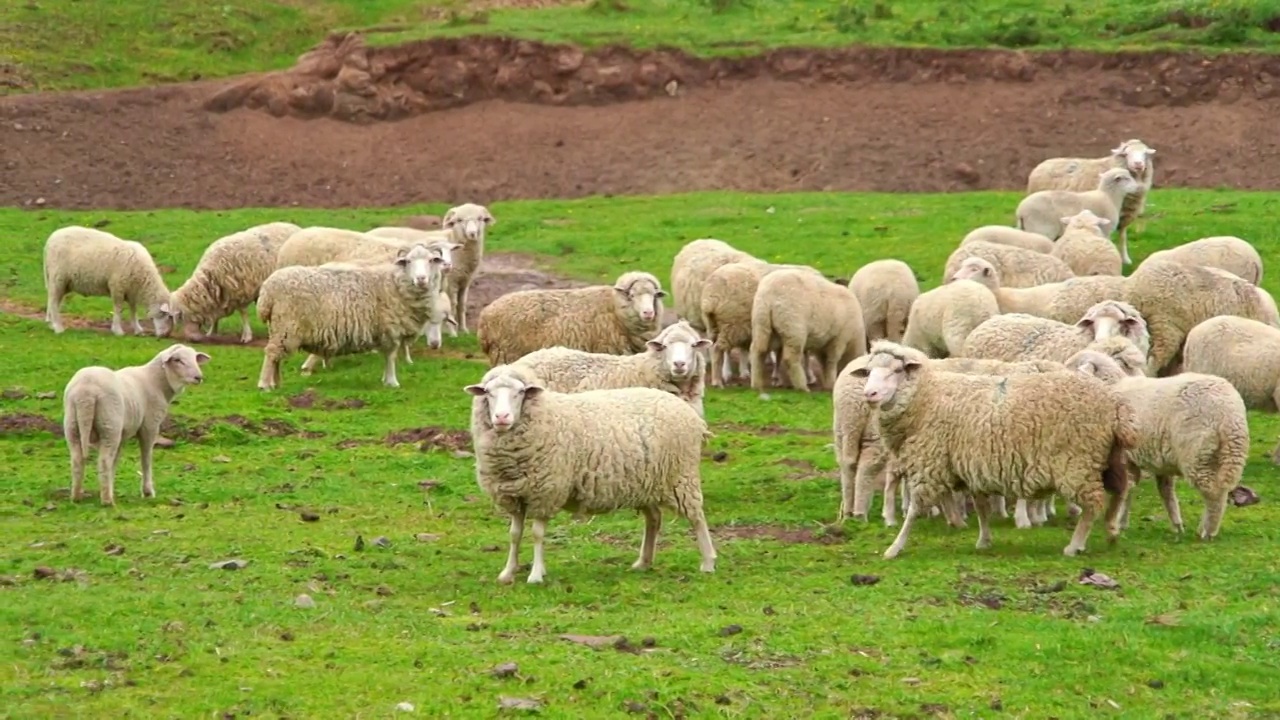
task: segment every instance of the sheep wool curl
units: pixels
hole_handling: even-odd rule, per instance
[[[1016,211],[1016,225],[1021,229],[1041,234],[1052,240],[1056,240],[1064,230],[1062,218],[1074,215],[1087,209],[1108,221],[1108,229],[1117,227],[1120,210],[1125,198],[1139,191],[1142,185],[1124,168],[1113,168],[1103,173],[1097,180],[1095,189],[1083,191],[1059,190],[1047,190],[1035,192],[1025,197],[1019,204]],[[1121,253],[1127,263],[1127,249],[1122,241]]]
[[[1056,242],[1052,255],[1067,264],[1076,277],[1107,275],[1114,276],[1122,275],[1123,262],[1120,254],[1108,237],[1109,219],[1099,217],[1090,210],[1086,209],[1074,215],[1061,218],[1063,232]]]
[[[1127,278],[1125,299],[1145,318],[1151,338],[1147,376],[1163,376],[1176,373],[1186,335],[1198,324],[1218,315],[1233,315],[1270,323],[1274,322],[1274,307],[1264,295],[1265,291],[1240,278],[1225,272],[1166,260],[1144,262]]]
[[[497,580],[503,584],[513,582],[526,518],[532,520],[534,557],[528,583],[542,582],[545,574],[543,543],[547,522],[563,509],[579,515],[597,515],[624,509],[637,509],[646,519],[640,556],[632,568],[645,569],[652,565],[664,508],[675,511],[692,525],[701,557],[701,572],[714,572],[716,556],[704,514],[700,477],[701,452],[705,439],[711,436],[705,422],[689,405],[669,393],[649,388],[624,388],[567,394],[545,389],[527,369],[502,365],[490,369],[479,383],[464,388],[472,398],[471,433],[475,447],[477,484],[510,519],[510,544],[507,562]]]
[[[815,356],[822,364],[821,387],[831,390],[839,372],[852,360],[866,352],[867,346],[862,310],[856,296],[849,288],[818,276],[810,270],[780,269],[765,275],[760,282],[752,304],[752,337],[750,351],[752,386],[759,394],[765,391],[765,355],[771,351],[777,352],[778,363],[784,367],[792,387],[802,392],[809,392],[806,370],[806,353]]]
[[[1029,232],[1012,227],[996,225],[987,225],[972,230],[962,239],[960,246],[977,242],[985,242],[1011,246],[1044,254],[1050,254],[1054,247],[1053,241],[1037,233]]]
[[[1094,189],[1103,173],[1114,168],[1125,168],[1141,185],[1138,191],[1125,197],[1121,205],[1118,221],[1111,226],[1119,233],[1123,262],[1128,265],[1131,261],[1127,252],[1127,228],[1143,213],[1146,199],[1153,185],[1154,175],[1154,165],[1152,157],[1157,151],[1138,139],[1128,139],[1113,149],[1110,156],[1095,159],[1075,158],[1053,158],[1042,162],[1030,173],[1026,192],[1029,194],[1046,190],[1060,190],[1083,191]]]
[[[1147,327],[1142,316],[1126,303],[1115,301],[1105,301],[1094,306],[1073,325],[1024,314],[1004,314],[995,316],[975,328],[965,342],[962,354],[964,357],[993,359],[1009,362],[1032,360],[1046,360],[1062,362],[1091,343],[1114,336],[1124,336],[1145,354],[1150,341]]]
[[[1000,313],[997,300],[989,289],[971,280],[958,280],[947,283],[920,295],[912,304],[902,344],[919,350],[932,358],[942,358],[960,354],[970,333],[984,322]]]
[[[1235,275],[1257,286],[1261,285],[1263,269],[1263,262],[1260,255],[1252,245],[1243,239],[1232,236],[1215,236],[1200,239],[1171,248],[1151,253],[1143,263],[1164,260],[1205,267],[1219,268]]]
[[[47,294],[46,320],[56,334],[65,330],[60,313],[62,302],[67,294],[110,297],[113,305],[111,332],[119,337],[123,335],[122,307],[128,305],[135,335],[144,334],[137,307],[142,306],[153,323],[154,334],[158,337],[168,336],[172,325],[172,311],[169,291],[147,248],[136,241],[124,240],[107,232],[80,226],[69,226],[52,232],[45,243],[43,262],[43,276]]]
[[[1074,274],[1066,263],[1053,256],[1008,245],[1003,245],[982,241],[976,241],[959,247],[949,256],[944,271],[944,277],[952,277],[964,260],[973,257],[983,258],[999,271],[1002,286],[1012,288],[1025,288],[1074,278]]]
[[[435,302],[442,285],[442,259],[420,244],[402,249],[393,263],[329,263],[317,267],[295,266],[278,269],[264,282],[257,306],[259,318],[270,326],[258,387],[266,391],[277,387],[281,380],[280,364],[288,355],[303,349],[310,354],[301,371],[308,375],[318,362],[338,356],[374,351],[383,353],[385,360],[383,384],[399,388],[395,364],[400,347],[417,337],[435,309]]]
[[[881,340],[873,345],[866,366],[855,371],[866,379],[863,396],[877,409],[877,425],[895,468],[909,488],[912,500],[897,538],[884,556],[895,558],[904,547],[921,506],[935,501],[953,488],[964,487],[974,496],[979,524],[978,549],[991,546],[987,495],[1012,495],[1022,498],[1039,498],[1055,492],[1083,508],[1065,555],[1073,556],[1084,550],[1091,527],[1109,493],[1106,521],[1109,539],[1118,537],[1118,514],[1126,489],[1125,451],[1137,444],[1134,411],[1112,389],[1094,379],[1066,371],[1012,376],[969,375],[932,370],[922,352]]]
[[[1176,376],[1161,378],[1130,376],[1117,379],[1111,387],[1135,410],[1139,440],[1127,453],[1135,486],[1144,472],[1153,475],[1173,529],[1180,534],[1185,530],[1172,480],[1180,474],[1202,495],[1205,507],[1198,530],[1199,537],[1204,540],[1213,539],[1218,533],[1230,492],[1240,483],[1249,453],[1250,439],[1245,402],[1230,382],[1218,376],[1184,371]],[[1121,516],[1121,527],[1127,526],[1130,498],[1126,495]],[[1085,365],[1079,371],[1087,374],[1089,365]]]
[[[663,310],[662,298],[666,295],[656,277],[646,272],[631,271],[620,276],[612,286],[594,286],[575,289],[531,290],[509,293],[498,298],[483,309],[478,318],[477,338],[492,366],[510,363],[529,353],[543,348],[559,346],[589,352],[621,355],[642,352],[659,331]]]
[[[701,308],[701,294],[705,281],[717,268],[730,263],[755,261],[763,262],[748,253],[736,249],[727,243],[717,239],[695,239],[687,244],[674,256],[671,272],[672,291],[675,295],[673,306],[679,318],[686,320],[699,332],[708,332],[703,323]]]
[[[848,287],[858,299],[863,311],[864,324],[868,342],[883,339],[900,342],[905,332],[911,306],[921,293],[913,270],[904,262],[894,259],[869,262],[853,274],[848,283]]]
[[[241,343],[249,343],[253,337],[247,307],[256,301],[262,284],[276,268],[278,252],[285,241],[302,228],[294,224],[285,222],[274,222],[253,227],[216,240],[207,247],[189,279],[171,293],[171,309],[184,323],[184,334],[190,340],[203,341],[202,327],[215,323],[222,318],[238,312],[241,318]]]
[[[73,375],[63,393],[63,432],[70,452],[72,481],[71,496],[73,501],[82,500],[85,463],[95,443],[98,447],[98,467],[101,504],[114,505],[114,481],[123,442],[137,437],[140,453],[143,497],[155,497],[151,454],[172,400],[189,385],[202,383],[204,378],[201,368],[211,357],[182,344],[174,344],[161,351],[146,364],[113,370],[98,365],[82,368]]]
[[[1225,315],[1212,318],[1195,326],[1187,336],[1184,348],[1184,371],[1218,376],[1230,382],[1241,396],[1247,408],[1272,413],[1280,411],[1280,328],[1247,318]],[[1280,442],[1271,453],[1273,462],[1280,465]]]
[[[649,387],[674,394],[689,403],[702,417],[706,361],[702,352],[712,343],[702,337],[684,320],[662,329],[654,339],[649,341],[645,352],[629,355],[592,353],[561,347],[546,348],[525,355],[511,365],[529,369],[546,389],[566,393],[633,387]]]

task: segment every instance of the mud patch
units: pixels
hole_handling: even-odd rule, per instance
[[[324,437],[325,433],[303,430],[284,420],[278,419],[267,419],[260,421],[254,421],[240,415],[233,414],[221,417],[209,418],[192,424],[189,418],[168,417],[160,428],[163,436],[197,443],[202,441],[220,424],[231,425],[252,434],[271,438],[290,437],[299,437],[310,439]]]
[[[713,431],[723,431],[749,433],[761,436],[796,435],[820,437],[827,437],[831,435],[830,431],[824,431],[786,427],[775,424],[756,426],[733,422],[720,422],[712,425]]]
[[[287,401],[290,406],[297,409],[312,409],[318,404],[323,410],[358,409],[365,407],[368,403],[358,398],[350,397],[339,400],[331,399],[320,400],[313,389],[309,388],[300,394],[290,397]]]
[[[468,292],[468,326],[474,331],[477,319],[481,310],[494,300],[508,293],[525,290],[568,289],[586,287],[589,283],[553,275],[540,267],[535,256],[521,253],[486,253],[481,262]],[[447,348],[448,337],[444,340]],[[500,238],[495,238],[495,242],[500,242]]]
[[[838,478],[838,473],[820,471],[812,461],[796,458],[780,458],[772,464],[794,468],[798,471],[786,474],[785,479],[792,481],[803,481],[817,479],[834,479]]]
[[[710,528],[712,535],[722,539],[733,540],[749,540],[768,539],[787,544],[813,544],[826,545],[839,544],[845,542],[841,532],[818,531],[808,528],[792,528],[775,525],[735,525]]]
[[[413,443],[418,445],[420,451],[425,452],[437,448],[454,452],[461,451],[470,451],[472,443],[469,431],[429,426],[430,427],[411,428],[394,431],[385,437],[384,442],[390,446]]]
[[[8,414],[0,414],[0,434],[19,434],[23,435],[47,432],[59,437],[63,437],[63,430],[61,424],[43,416],[30,413],[12,413]]]

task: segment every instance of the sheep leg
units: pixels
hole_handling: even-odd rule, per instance
[[[724,378],[730,376],[731,368],[730,370],[729,353],[718,343],[713,343],[711,351],[712,356],[710,366],[710,386],[719,388],[724,386]]]
[[[1086,544],[1097,512],[1092,504],[1084,504],[1080,516],[1070,541],[1063,551],[1065,556],[1074,557],[1086,549]]]
[[[113,307],[111,327],[111,333],[119,337],[124,335],[121,303],[117,300],[113,298]]]
[[[47,290],[47,299],[46,318],[55,334],[61,334],[65,329],[62,322],[60,314],[60,309],[64,295],[61,287],[53,283]]]
[[[1200,539],[1205,540],[1211,540],[1218,534],[1230,494],[1228,490],[1220,490],[1215,492],[1202,492],[1205,502],[1205,506],[1198,532]]]
[[[652,565],[654,560],[657,539],[662,523],[661,508],[654,506],[647,506],[640,509],[646,522],[638,561],[632,564],[632,569],[639,570],[649,569]]]
[[[998,517],[1003,518],[1008,518],[1007,502],[1004,494],[992,496],[991,504],[993,513]]]
[[[700,572],[709,573],[714,572],[717,557],[703,510],[699,504],[689,511],[686,516],[693,528],[701,558]]]
[[[397,378],[396,369],[396,363],[399,347],[393,347],[391,351],[385,353],[385,363],[382,384],[392,388],[399,388],[400,386]]]
[[[793,346],[783,346],[781,353],[780,364],[784,366],[793,389],[803,392],[809,392],[807,373],[807,357],[802,348],[797,348]]]
[[[281,372],[282,353],[269,343],[264,350],[264,357],[258,384],[259,390],[273,390],[278,384]]]
[[[1156,482],[1159,493],[1174,531],[1179,534],[1184,533],[1184,523],[1181,516],[1179,502],[1174,488],[1173,477],[1167,476],[1156,476]],[[1125,506],[1126,512],[1128,508],[1128,502],[1126,498]]]
[[[884,488],[882,514],[882,518],[886,527],[895,527],[897,523],[895,508],[895,497],[898,493],[900,487],[905,491],[905,484],[901,483],[892,469],[886,467],[885,473],[886,477]]]
[[[1273,464],[1280,465],[1280,440],[1278,440],[1277,444],[1273,450],[1271,457]]]
[[[544,542],[546,527],[546,519],[535,518],[532,522],[532,530],[534,547],[533,552],[533,563],[527,582],[531,584],[542,583],[545,575]]]
[[[840,356],[833,349],[829,349],[823,358],[822,369],[823,369],[822,386],[824,390],[832,390],[837,379]]]
[[[114,480],[119,458],[122,432],[118,429],[114,429],[109,435],[100,429],[100,438],[98,464],[100,491],[100,500],[103,505],[114,505]]]
[[[304,376],[310,376],[314,371],[316,365],[322,362],[322,358],[315,354],[309,354],[300,368],[300,374]]]
[[[468,309],[467,302],[470,280],[462,280],[457,283],[456,301],[453,303],[453,307],[455,318],[458,322],[456,327],[450,330],[451,337],[456,337],[459,330],[464,333],[469,332],[467,322],[467,313]]]
[[[247,307],[239,311],[241,322],[241,329],[240,340],[242,344],[247,344],[251,342],[253,338],[253,334]]]
[[[1129,520],[1130,506],[1133,494],[1142,476],[1141,470],[1134,465],[1129,465],[1127,471],[1129,475],[1129,481],[1126,487],[1120,515],[1118,522],[1120,530],[1127,530],[1129,526]]]
[[[141,493],[144,498],[156,497],[153,480],[153,447],[155,440],[154,434],[144,431],[139,433],[138,440],[140,451],[141,479]]]
[[[406,364],[414,364],[411,355],[410,346],[410,342],[401,342],[401,348],[403,348]]]
[[[1028,499],[1021,497],[1016,500],[1014,517],[1015,521],[1015,527],[1019,529],[1029,529],[1032,525],[1028,510]]]
[[[1045,513],[1046,519],[1056,517],[1056,495],[1050,495],[1045,501]]]
[[[1034,526],[1043,526],[1047,521],[1047,514],[1045,509],[1047,498],[1037,498],[1029,501],[1029,519]]]
[[[71,500],[75,503],[83,498],[83,491],[85,464],[85,457],[78,431],[72,429],[67,435],[67,439],[70,450],[71,472],[72,477]]]
[[[962,494],[955,492],[948,492],[943,494],[942,498],[937,502],[937,506],[941,511],[949,526],[962,529],[967,527],[965,504]]]
[[[858,448],[856,457],[853,463],[842,463],[840,467],[842,498],[839,520],[849,517],[861,521],[866,521],[874,490],[872,484],[876,478],[883,463],[879,461],[874,449],[868,448]]]
[[[520,544],[522,540],[524,525],[524,514],[521,510],[518,514],[512,514],[509,531],[509,551],[507,561],[497,580],[500,584],[511,584],[518,569]]]
[[[140,321],[136,304],[131,302],[130,301],[129,306],[130,315],[134,333],[136,335],[143,335],[145,331]]]
[[[1127,223],[1120,226],[1118,230],[1119,240],[1119,247],[1123,262],[1126,265],[1133,264],[1127,249]]]
[[[992,543],[990,524],[990,517],[991,509],[987,495],[979,493],[973,495],[974,505],[978,523],[978,538],[975,549],[982,550],[989,549]]]
[[[750,358],[750,368],[751,386],[756,392],[763,393],[766,388],[765,366],[764,359],[767,352],[766,339],[757,340],[753,339],[749,352]]]
[[[919,514],[919,509],[931,500],[924,492],[917,491],[912,493],[911,499],[904,516],[902,525],[893,543],[884,553],[885,559],[892,559],[897,557],[905,547],[908,538],[912,527]]]

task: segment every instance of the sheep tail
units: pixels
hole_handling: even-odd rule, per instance
[[[1107,463],[1102,475],[1102,482],[1105,490],[1112,495],[1123,495],[1127,490],[1128,478],[1126,450],[1135,447],[1138,441],[1135,412],[1127,402],[1121,401],[1117,403],[1116,420],[1112,436],[1112,442]]]
[[[91,439],[96,411],[96,398],[91,397],[75,403],[76,413],[76,424],[82,456],[88,458],[91,448]]]

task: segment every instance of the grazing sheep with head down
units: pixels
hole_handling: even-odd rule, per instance
[[[1125,199],[1141,190],[1141,185],[1125,168],[1113,168],[1104,172],[1097,178],[1094,189],[1079,191],[1054,189],[1034,192],[1026,196],[1019,204],[1016,211],[1016,222],[1018,228],[1044,235],[1051,240],[1059,239],[1065,229],[1062,219],[1088,209],[1100,218],[1107,219],[1107,228],[1116,228],[1123,203]],[[1127,263],[1127,250],[1124,242],[1121,242],[1121,253]]]
[[[1086,209],[1074,215],[1061,218],[1063,233],[1056,241],[1052,255],[1066,263],[1076,277],[1097,276],[1121,276],[1123,265],[1121,255],[1108,237],[1109,219],[1097,217],[1091,210]]]
[[[890,259],[871,262],[855,271],[847,285],[857,298],[863,311],[864,324],[868,342],[884,338],[899,343],[905,333],[911,306],[920,294],[918,283],[910,266],[899,260]]]
[[[984,242],[1011,246],[1044,254],[1050,254],[1054,247],[1054,242],[1040,234],[1018,229],[1013,227],[998,225],[985,225],[970,231],[961,241],[960,246],[977,242]]]
[[[589,352],[624,355],[641,352],[660,330],[665,292],[656,277],[646,272],[631,271],[620,276],[612,286],[593,286],[575,289],[529,290],[505,294],[486,306],[479,315],[477,335],[480,346],[492,365],[508,364],[533,351],[558,346]]]
[[[1201,239],[1171,248],[1154,252],[1145,258],[1144,263],[1163,260],[1204,267],[1218,268],[1231,273],[1255,285],[1261,285],[1263,269],[1263,263],[1260,255],[1252,245],[1243,239],[1232,236],[1216,236]]]
[[[1084,550],[1093,521],[1103,507],[1105,494],[1111,495],[1106,516],[1108,538],[1118,537],[1117,515],[1126,487],[1124,452],[1137,443],[1133,410],[1106,385],[1077,373],[1057,372],[1011,376],[970,375],[932,370],[922,352],[882,340],[873,345],[867,364],[854,372],[865,379],[864,397],[876,409],[879,432],[895,469],[910,489],[912,500],[897,538],[885,554],[886,559],[898,556],[922,507],[954,489],[965,489],[973,495],[979,524],[978,549],[991,546],[988,496],[1011,494],[1018,497],[1037,498],[1056,492],[1080,505],[1083,511],[1064,555],[1073,556]]]
[[[982,241],[976,241],[959,247],[949,255],[944,271],[944,278],[951,278],[966,259],[977,257],[986,260],[999,272],[1002,285],[1011,288],[1027,288],[1066,280],[1075,276],[1069,266],[1061,260],[1053,256],[1008,245],[1003,245]]]
[[[962,355],[966,357],[994,359],[1009,362],[1040,359],[1061,362],[1093,342],[1117,335],[1124,336],[1144,352],[1150,342],[1147,327],[1142,316],[1126,303],[1115,301],[1105,301],[1095,305],[1073,325],[1024,314],[1004,314],[995,316],[975,328],[965,342]]]
[[[74,502],[82,499],[85,464],[93,445],[98,445],[98,472],[102,505],[114,505],[114,482],[122,443],[136,437],[140,450],[143,497],[155,497],[152,464],[153,448],[172,401],[189,385],[202,383],[204,378],[201,368],[211,357],[182,344],[174,344],[158,353],[146,364],[113,370],[100,366],[89,366],[76,372],[66,386],[63,396],[64,417],[63,424],[64,437],[70,451],[72,480],[71,497]]]
[[[718,268],[729,263],[764,262],[745,252],[736,249],[727,243],[717,239],[704,238],[690,241],[675,255],[670,275],[672,291],[675,295],[673,307],[679,318],[689,321],[692,327],[701,332],[709,331],[703,323],[701,296],[706,279]]]
[[[1074,323],[1096,304],[1108,300],[1121,300],[1124,295],[1124,277],[1107,275],[1078,277],[1063,281],[1024,288],[1008,288],[1001,285],[998,271],[986,260],[976,257],[965,260],[948,282],[967,279],[981,284],[993,293],[1001,313],[1022,313],[1069,324]]]
[[[169,292],[148,250],[140,242],[124,240],[101,230],[79,226],[68,226],[55,231],[47,239],[44,250],[43,271],[47,297],[46,320],[56,334],[64,331],[60,310],[64,298],[69,292],[87,296],[109,296],[113,305],[111,332],[118,336],[123,335],[122,307],[129,306],[135,336],[144,333],[138,313],[138,305],[142,305],[153,323],[155,336],[160,337],[168,335],[172,325],[172,311]]]
[[[847,288],[805,269],[780,269],[765,275],[760,282],[752,305],[752,336],[750,352],[752,386],[758,393],[765,390],[764,356],[771,351],[778,353],[778,363],[785,368],[792,388],[808,393],[806,354],[811,354],[820,359],[822,366],[821,387],[831,389],[839,372],[853,359],[866,352],[866,338],[861,308],[855,295]]]
[[[622,509],[637,509],[645,518],[644,538],[634,569],[648,569],[653,561],[664,508],[673,510],[692,524],[700,554],[702,572],[714,572],[716,556],[704,514],[700,477],[701,450],[710,434],[704,420],[686,403],[666,392],[649,388],[625,388],[565,394],[545,389],[528,369],[501,364],[487,371],[480,383],[464,388],[473,397],[471,423],[478,485],[511,520],[508,560],[497,581],[506,584],[514,580],[526,518],[533,521],[534,553],[529,583],[541,583],[546,572],[543,545],[547,522],[563,509],[579,515],[603,514]]]
[[[1224,315],[1211,318],[1195,326],[1187,335],[1184,348],[1184,371],[1218,376],[1230,382],[1241,396],[1247,408],[1269,413],[1280,411],[1280,328],[1255,320],[1234,316]],[[1280,442],[1271,453],[1273,462],[1280,465]]]
[[[956,280],[921,294],[912,304],[902,344],[915,348],[934,358],[942,358],[960,354],[970,333],[984,322],[1000,313],[997,299],[989,289],[971,280]]]

